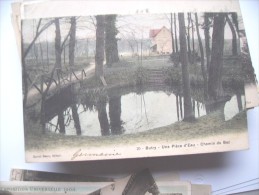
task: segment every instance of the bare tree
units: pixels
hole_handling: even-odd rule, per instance
[[[228,15],[227,13],[226,16],[226,20],[231,30],[232,36],[232,55],[236,56],[238,54],[237,49],[237,38],[236,31],[233,24]]]
[[[182,69],[183,90],[184,96],[184,119],[182,120],[189,121],[190,121],[194,119],[194,114],[193,114],[191,98],[190,89],[189,71],[188,68],[188,56],[187,52],[186,35],[185,22],[184,17],[184,13],[178,13],[179,26],[180,44],[180,57]]]
[[[42,25],[42,19],[39,19],[36,29],[36,31],[35,35],[33,39],[26,49],[24,47],[24,43],[22,38],[22,70],[23,88],[24,93],[23,102],[23,106],[25,107],[27,102],[28,90],[28,80],[27,80],[29,77],[26,66],[26,62],[25,60],[29,52],[34,44],[38,38],[42,33],[43,32],[50,26],[54,23],[54,20],[51,20],[46,23],[47,24]]]
[[[98,113],[98,117],[100,125],[101,131],[101,133],[104,137],[105,136],[110,134],[110,130],[107,112],[106,109],[106,107],[107,103],[105,101],[101,100],[99,100],[96,107],[97,107]],[[98,19],[97,21],[97,27],[98,25]]]
[[[175,45],[176,53],[178,53],[178,41],[177,34],[176,21],[176,15],[174,12],[174,23],[175,37]]]
[[[60,111],[58,114],[58,119],[59,131],[61,134],[65,134],[65,122],[64,115],[63,111]]]
[[[231,13],[231,15],[232,21],[235,27],[236,32],[239,32],[239,27],[238,16],[236,12],[235,12]]]
[[[55,29],[56,27],[55,34],[56,32],[55,39],[55,55],[56,59],[55,63],[58,70],[59,69],[60,71],[61,67],[61,55],[62,51],[61,46],[61,38],[60,25],[59,18],[55,18]]]
[[[81,135],[81,129],[80,120],[79,118],[77,105],[75,103],[71,105],[72,115],[74,122],[74,126],[76,130],[77,135]]]
[[[222,82],[223,61],[224,40],[224,34],[225,24],[226,14],[224,13],[216,13],[214,16],[212,40],[211,62],[209,67],[208,88],[208,94],[210,99],[212,100],[216,100],[223,95]]]
[[[69,42],[69,66],[74,66],[75,52],[76,35],[76,17],[71,17],[70,20],[71,25],[70,30],[70,34],[69,32],[70,37]]]
[[[191,43],[190,36],[190,32],[191,24],[190,13],[188,13],[187,16],[188,21],[187,32],[187,39],[188,53],[188,57],[190,63],[191,61],[191,46],[190,41]]]
[[[204,30],[205,42],[206,58],[206,64],[208,70],[209,68],[211,55],[210,44],[210,31],[211,23],[210,19],[211,17],[211,13],[205,13],[204,16],[204,24],[203,26]]]
[[[195,15],[195,19],[196,29],[199,45],[199,47],[201,55],[201,66],[202,74],[204,82],[204,95],[206,100],[207,98],[208,83],[207,72],[207,71],[205,67],[204,61],[205,61],[204,57],[204,53],[203,46],[199,30],[199,25],[198,16],[196,12]]]
[[[47,86],[45,90],[43,88],[44,79],[44,75],[41,76],[42,80],[41,81],[41,87],[42,89],[40,90],[41,96],[41,116],[40,116],[42,128],[43,133],[45,133],[45,104],[46,98],[53,80],[55,72],[57,72],[58,78],[58,79],[61,77],[59,77],[61,73],[61,59],[62,49],[66,40],[66,37],[62,45],[61,46],[61,41],[60,22],[60,18],[56,18],[54,19],[55,27],[55,58],[56,56],[55,64],[52,70],[48,79]],[[63,120],[61,115],[63,115],[63,113],[60,113],[59,117],[61,127],[60,125],[60,129],[63,134],[65,130],[63,127],[62,123],[62,119]]]
[[[109,111],[110,125],[112,135],[121,134],[123,130],[122,123],[123,125],[121,118],[121,96],[117,97],[109,97]]]
[[[195,48],[194,34],[195,29],[194,24],[194,22],[192,18],[192,14],[190,13],[191,26],[192,32],[192,48],[193,56],[194,58]]]
[[[174,54],[175,52],[174,38],[173,27],[173,15],[174,14],[170,13],[170,24],[171,32],[172,44],[172,48]]]
[[[105,34],[104,36],[105,28],[105,17],[102,15],[97,15],[96,18],[96,48],[95,65],[95,74],[98,78],[102,76],[103,76],[103,70],[104,52],[104,46]]]

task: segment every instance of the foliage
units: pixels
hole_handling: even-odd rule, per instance
[[[180,64],[180,53],[174,53],[170,54],[170,59],[176,66]]]
[[[165,83],[169,85],[180,85],[182,81],[181,72],[181,67],[179,66],[177,67],[170,67],[164,68],[164,74],[166,75],[165,78]]]
[[[119,31],[118,30],[116,26],[116,15],[106,15],[105,18],[105,46],[106,62],[107,66],[111,66],[114,62],[118,62],[119,61],[118,52],[118,48],[116,35],[117,35]]]
[[[106,102],[108,99],[107,90],[104,88],[94,88],[92,89],[91,89],[84,91],[80,93],[80,102],[85,105],[89,110],[93,110],[95,108],[92,106],[96,106],[100,101],[102,102]]]

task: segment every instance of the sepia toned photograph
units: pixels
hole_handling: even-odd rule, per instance
[[[27,162],[47,162],[93,160],[132,158],[218,152],[246,149],[248,145],[244,84],[256,82],[247,44],[244,26],[240,12],[206,12],[150,13],[146,9],[138,13],[130,15],[116,14],[27,19],[23,19],[21,27],[23,101],[25,146]]]

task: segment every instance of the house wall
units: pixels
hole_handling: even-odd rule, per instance
[[[162,53],[172,53],[172,43],[171,32],[167,29],[164,27],[164,29],[163,27],[159,33],[158,33],[154,39],[154,41],[157,45],[157,52]]]

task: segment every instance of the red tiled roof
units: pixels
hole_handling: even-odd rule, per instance
[[[164,25],[162,28],[158,29],[151,29],[149,33],[149,37],[152,38],[156,37],[157,34],[164,28],[168,30]]]
[[[161,29],[151,29],[149,33],[149,37],[152,38],[153,38],[159,33]]]

